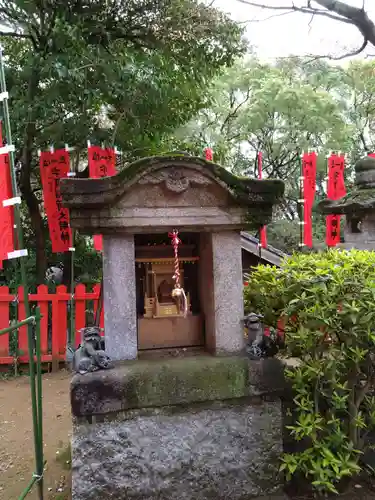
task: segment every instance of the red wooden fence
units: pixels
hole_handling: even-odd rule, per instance
[[[69,327],[68,320],[68,307],[71,297],[65,285],[58,286],[55,293],[49,293],[47,285],[39,285],[36,294],[30,294],[29,299],[32,305],[36,303],[40,308],[42,316],[40,328],[42,362],[64,361],[66,356],[67,332]],[[91,292],[87,290],[85,285],[80,284],[75,287],[73,306],[75,333],[75,343],[77,347],[81,340],[79,330],[86,326],[86,314],[91,302],[94,315],[97,309],[100,286],[96,285]],[[9,288],[2,286],[0,290],[0,330],[9,327],[11,318],[20,321],[26,319],[22,287],[18,288],[18,294],[10,293]],[[28,348],[27,325],[18,329],[18,359],[20,363],[28,363]],[[10,334],[0,335],[0,365],[13,364],[15,356],[11,354],[9,340]],[[17,319],[10,315],[13,302],[17,311]],[[102,311],[100,326],[104,327],[104,316]]]

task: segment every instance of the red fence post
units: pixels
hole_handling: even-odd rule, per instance
[[[101,287],[100,284],[96,284],[93,288],[93,292],[95,297],[94,300],[94,316],[95,318],[96,314],[98,306],[100,291]],[[103,330],[104,326],[104,303],[103,303],[100,317],[100,321],[99,325]],[[104,336],[104,331],[102,331],[100,335]]]
[[[40,331],[41,347],[41,351],[42,357],[48,354],[48,329],[49,309],[49,305],[50,297],[48,287],[47,285],[40,285],[37,289],[37,293],[35,297],[41,312]]]
[[[67,289],[65,285],[57,286],[56,294],[52,295],[52,368],[54,371],[58,369],[59,360],[64,359],[65,354],[67,337],[67,303],[70,296],[67,292]]]
[[[75,347],[78,347],[81,341],[81,336],[80,329],[86,327],[86,286],[83,284],[78,284],[75,289]]]
[[[59,318],[58,341],[58,349],[59,359],[63,358],[64,360],[66,354],[66,350],[68,325],[68,321],[67,314],[68,314],[67,307],[70,296],[65,285],[61,285],[57,287],[58,304],[59,310]]]
[[[13,298],[13,297],[9,295],[9,288],[3,285],[0,289],[0,329],[4,329],[9,327],[9,314],[10,304]],[[9,334],[5,334],[0,336],[0,364],[5,364],[12,363],[12,359],[9,355]]]
[[[37,289],[37,294],[29,294],[29,300],[39,305],[42,314],[41,325],[41,344],[42,362],[52,362],[53,371],[58,368],[59,361],[65,360],[66,352],[68,319],[67,314],[67,306],[70,299],[66,286],[58,286],[55,293],[49,293],[47,285],[40,285]],[[75,323],[75,348],[81,343],[80,329],[86,327],[86,316],[87,300],[93,301],[95,313],[97,311],[100,286],[96,285],[92,292],[88,293],[84,284],[78,284],[75,289],[74,303]],[[10,305],[15,297],[9,293],[8,287],[0,287],[0,329],[7,328],[9,324],[10,314]],[[19,360],[23,363],[29,363],[28,348],[28,326],[22,326],[18,332],[18,342]],[[14,360],[9,354],[9,333],[0,337],[0,364],[12,364]],[[23,290],[23,286],[18,288],[18,313],[17,322],[26,319]],[[51,353],[48,352],[49,302],[51,302],[52,312],[52,323],[51,328],[52,344]],[[102,310],[100,321],[101,329],[104,325],[104,311]]]
[[[28,326],[26,325],[19,328],[18,333],[18,340],[19,358],[21,362],[29,362],[28,347]],[[18,316],[17,321],[19,322],[26,319],[26,314],[24,300],[24,287],[20,286],[18,289]]]

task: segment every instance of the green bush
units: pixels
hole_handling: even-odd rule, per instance
[[[338,483],[345,477],[350,477],[360,471],[360,458],[368,445],[366,437],[375,427],[375,399],[374,395],[375,367],[375,252],[331,250],[320,254],[295,255],[284,261],[282,268],[259,266],[254,271],[245,290],[245,304],[248,312],[255,311],[264,314],[264,323],[276,328],[278,319],[283,316],[285,323],[286,346],[289,353],[300,358],[299,366],[286,372],[294,389],[296,416],[294,424],[288,428],[295,440],[303,442],[302,450],[294,454],[284,454],[281,467],[289,480],[295,475],[306,477],[317,490],[336,492]]]

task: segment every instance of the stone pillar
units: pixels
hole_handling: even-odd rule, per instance
[[[245,346],[244,331],[242,321],[244,315],[243,304],[243,285],[242,268],[241,239],[240,232],[234,231],[228,231],[224,232],[212,233],[213,278],[213,289],[215,308],[215,341],[214,352],[218,354],[228,354],[241,352]]]
[[[215,309],[213,289],[213,270],[212,247],[212,237],[210,233],[201,233],[200,238],[198,272],[198,279],[200,306],[204,319],[205,345],[206,349],[210,352],[214,352],[215,348]]]
[[[104,241],[103,264],[104,302],[105,340],[106,353],[114,360],[127,360],[136,359],[138,350],[137,339],[136,289],[134,235],[111,235],[103,237]]]
[[[231,354],[241,352],[245,346],[244,334],[242,321],[243,317],[243,289],[241,243],[240,233],[235,231],[228,231],[215,233],[202,233],[200,241],[200,260],[199,264],[200,290],[200,299],[205,321],[206,350],[216,354]]]

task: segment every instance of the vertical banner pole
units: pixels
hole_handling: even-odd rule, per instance
[[[303,230],[304,224],[305,201],[304,198],[304,179],[303,175],[304,171],[304,152],[301,157],[300,172],[300,191],[299,196],[300,194],[300,199],[298,200],[300,205],[300,222],[299,220],[300,229],[299,234],[300,232],[299,238],[300,236],[299,247],[301,251],[304,245],[304,228]]]
[[[69,300],[70,308],[70,318],[68,334],[68,347],[75,346],[75,322],[74,299],[75,267],[75,240],[76,234],[75,230],[71,227],[71,246],[69,249],[71,257],[70,262],[70,302]],[[72,161],[70,161],[70,170],[68,173],[68,177],[75,177],[76,175],[75,169]],[[65,148],[69,153],[69,146],[65,144]]]
[[[40,433],[41,429],[38,423],[39,419],[43,418],[43,415],[38,414],[36,372],[36,368],[34,358],[34,325],[29,322],[27,327],[28,337],[28,345],[30,386],[33,421],[34,445],[36,472],[38,479],[39,500],[43,500],[43,477],[44,467],[40,459],[41,444],[43,437]],[[25,260],[27,252],[23,247],[24,244],[23,237],[20,203],[14,203],[14,230],[16,237],[15,243],[17,250],[8,254],[8,258],[19,258],[22,284],[23,286],[23,296],[26,318],[31,317],[31,310],[29,300],[29,290]],[[19,197],[15,168],[15,149],[12,140],[8,102],[4,66],[3,53],[0,45],[0,91],[3,96],[4,124],[5,128],[6,144],[8,148],[10,173],[12,189],[12,194],[14,198]]]
[[[261,249],[263,248],[267,248],[267,237],[266,226],[261,226],[259,230],[259,257],[261,257]],[[263,175],[262,171],[263,163],[263,157],[262,152],[258,152],[257,157],[258,175],[258,179],[262,181]]]

